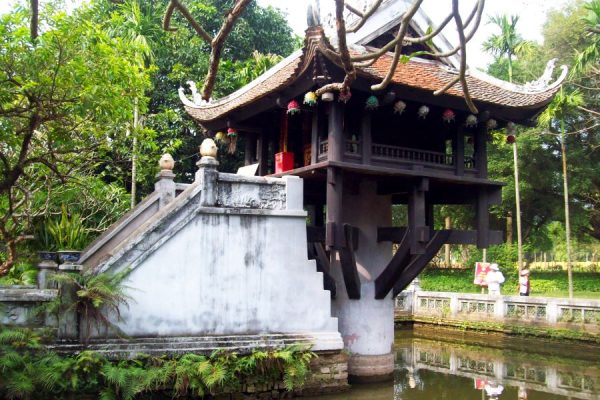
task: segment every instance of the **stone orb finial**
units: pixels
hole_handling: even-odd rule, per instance
[[[200,146],[200,155],[203,157],[211,157],[216,158],[218,149],[213,139],[207,138],[208,139],[204,139]]]
[[[159,160],[159,166],[161,170],[173,170],[175,162],[171,155],[167,153],[164,153]]]

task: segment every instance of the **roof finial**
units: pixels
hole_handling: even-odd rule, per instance
[[[307,8],[307,24],[308,28],[322,25],[321,24],[320,17],[320,0],[311,0]]]

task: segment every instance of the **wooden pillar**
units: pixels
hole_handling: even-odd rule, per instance
[[[488,208],[489,204],[488,199],[488,195],[487,191],[484,187],[480,187],[478,193],[476,206],[477,220],[477,248],[487,248],[489,245],[489,212]]]
[[[477,169],[478,173],[478,177],[483,178],[487,178],[488,173],[487,168],[487,127],[483,124],[479,124],[483,126],[480,126],[477,130],[475,137],[475,165]]]
[[[268,174],[267,162],[268,152],[268,137],[267,132],[261,131],[259,136],[257,148],[257,156],[259,163],[258,176],[264,176]]]
[[[464,135],[463,126],[458,126],[454,138],[454,159],[455,171],[456,175],[460,176],[464,175],[465,160],[464,155]]]
[[[363,115],[361,129],[361,135],[362,157],[362,164],[371,164],[372,146],[372,133],[371,128],[372,122],[371,117],[371,113],[365,112]]]
[[[427,178],[421,178],[410,190],[408,204],[408,224],[412,233],[411,242],[411,254],[424,254],[425,250],[425,244],[429,239],[429,229],[426,224],[426,211],[425,192],[428,190],[429,182]]]
[[[310,164],[316,164],[318,160],[318,156],[319,136],[318,137],[319,132],[318,130],[319,114],[318,105],[312,115],[311,132],[311,155]]]
[[[330,109],[328,119],[328,161],[342,161],[343,159],[344,149],[345,143],[343,135],[343,105],[338,102],[330,103]]]
[[[244,152],[245,160],[245,166],[250,165],[255,163],[256,157],[256,136],[251,133],[246,134],[245,141],[245,154]]]
[[[327,172],[326,205],[327,208],[326,213],[327,222],[326,227],[326,244],[328,248],[340,248],[343,242],[341,229],[342,225],[342,210],[343,172],[341,169],[333,167],[328,167]],[[336,257],[335,256],[332,251],[332,257]]]

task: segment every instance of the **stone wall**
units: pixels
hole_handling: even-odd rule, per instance
[[[58,290],[48,289],[39,289],[34,286],[8,286],[6,287],[0,287],[0,325],[34,328],[48,327],[51,328],[56,328],[56,320],[41,310],[41,306],[46,303],[55,299],[58,294]]]

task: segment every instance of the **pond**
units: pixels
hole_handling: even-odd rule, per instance
[[[339,400],[343,399],[396,400],[436,399],[461,400],[525,400],[600,399],[600,347],[561,343],[534,339],[526,339],[486,334],[465,336],[464,334],[422,330],[410,331],[396,331],[395,349],[396,353],[396,367],[393,382],[361,385],[354,385],[350,391],[343,394],[317,397],[313,400]]]

